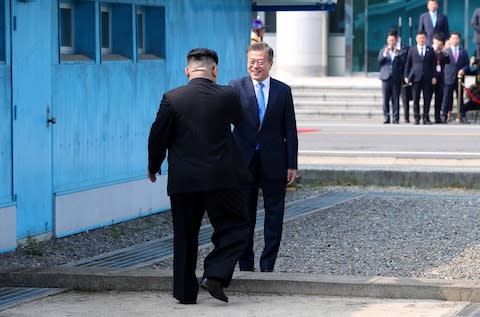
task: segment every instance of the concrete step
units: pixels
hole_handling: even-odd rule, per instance
[[[310,101],[344,101],[342,100],[357,101],[383,102],[382,101],[383,98],[381,94],[369,94],[361,93],[363,94],[356,93],[352,94],[330,93],[326,93],[322,94],[318,93],[311,93],[305,94],[294,94],[293,97],[295,102]]]
[[[303,100],[299,101],[294,99],[294,104],[296,109],[309,108],[316,109],[314,108],[331,107],[335,107],[348,109],[355,108],[375,108],[382,107],[382,101],[376,100],[378,101],[362,100]]]

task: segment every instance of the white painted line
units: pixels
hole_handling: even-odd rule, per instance
[[[298,154],[303,154],[310,155],[314,154],[333,155],[420,155],[443,156],[453,156],[451,157],[460,156],[476,156],[480,157],[480,152],[435,152],[401,151],[340,151],[318,150],[301,150]]]

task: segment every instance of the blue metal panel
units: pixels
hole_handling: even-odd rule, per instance
[[[10,47],[7,44],[7,33],[10,29],[7,24],[9,20],[6,17],[6,12],[9,12],[9,7],[4,1],[0,0],[0,24],[1,22],[0,37],[1,42],[0,45],[0,69],[0,204],[8,202],[12,200],[12,135],[11,131],[12,127],[11,122],[12,118],[11,111],[11,69],[7,59],[6,50]]]
[[[13,133],[14,191],[17,196],[17,238],[44,233],[52,231],[52,178],[51,137],[52,127],[47,127],[47,108],[51,105],[52,31],[52,1],[37,1],[29,2],[11,1],[16,28],[12,32],[12,53],[13,103],[16,107],[16,119],[13,124]]]
[[[5,52],[6,48],[6,29],[7,31],[6,24],[6,16],[5,11],[6,13],[5,7],[6,5],[4,0],[0,0],[0,63],[5,60],[5,56],[6,56]]]
[[[57,123],[53,132],[53,159],[54,163],[53,180],[54,192],[74,191],[127,180],[145,177],[147,139],[150,126],[158,109],[162,94],[167,90],[187,82],[184,72],[187,51],[195,47],[208,47],[217,50],[220,58],[219,73],[219,83],[227,84],[230,79],[245,75],[245,50],[249,42],[250,12],[251,2],[247,0],[231,1],[213,0],[209,1],[197,0],[172,0],[158,1],[131,1],[137,4],[156,6],[165,6],[165,60],[142,60],[137,63],[117,61],[111,61],[100,64],[77,63],[55,65],[53,81],[53,102]]]
[[[0,203],[12,200],[12,153],[11,122],[12,118],[11,111],[11,76],[10,65],[0,65]]]

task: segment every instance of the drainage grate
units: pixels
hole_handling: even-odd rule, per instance
[[[20,288],[0,287],[0,311],[10,308],[19,304],[51,295],[57,294],[66,291],[63,289],[41,288]]]
[[[173,236],[168,237],[119,250],[114,251],[89,258],[70,264],[70,266],[83,267],[122,268],[133,268],[144,267],[160,261],[173,255]],[[330,192],[323,195],[293,202],[287,203],[285,211],[285,220],[289,220],[308,213],[324,208],[330,207],[334,205],[360,196],[359,194],[348,192]],[[213,228],[209,224],[201,228],[199,234],[199,245],[202,246],[209,244]],[[263,228],[264,216],[264,211],[260,209],[257,218],[257,223],[256,230]]]

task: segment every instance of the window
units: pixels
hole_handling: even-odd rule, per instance
[[[158,6],[144,6],[137,8],[137,46],[138,58],[141,60],[146,60],[161,59],[165,58],[165,8]]]
[[[73,22],[74,24],[73,15],[73,5],[70,3],[60,3],[60,50],[62,54],[72,54],[74,50],[73,49],[73,29],[74,31]]]
[[[137,49],[138,55],[144,54],[144,49],[145,45],[144,40],[145,25],[144,24],[145,18],[144,9],[140,7],[141,8],[137,8]]]
[[[75,61],[91,61],[95,60],[95,9],[94,2],[82,0],[62,1],[59,4],[58,14],[59,44],[60,62]]]
[[[110,54],[111,52],[111,12],[110,7],[106,6],[102,6],[101,11],[101,46],[102,54]]]
[[[134,47],[133,44],[135,34],[133,33],[134,29],[134,25],[133,7],[131,4],[115,3],[103,3],[101,6],[101,25],[100,23],[101,35],[102,61],[106,61],[133,60]]]

